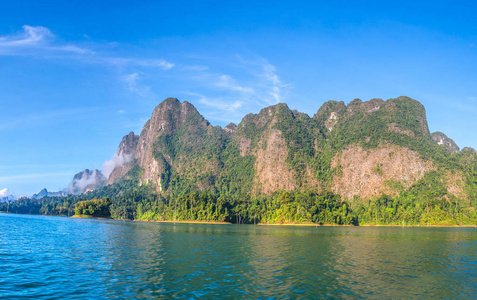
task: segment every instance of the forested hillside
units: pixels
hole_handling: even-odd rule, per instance
[[[319,223],[342,224],[477,224],[477,152],[468,147],[460,151],[452,140],[440,132],[431,134],[428,128],[425,109],[419,102],[407,97],[386,100],[374,99],[366,102],[356,99],[346,105],[342,102],[330,101],[325,103],[313,117],[291,110],[283,103],[262,109],[259,114],[247,114],[238,125],[230,124],[224,128],[213,126],[189,103],[170,98],[163,101],[155,110],[139,136],[132,133],[124,137],[116,155],[122,163],[115,167],[105,186],[78,196],[24,199],[8,204],[0,204],[1,211],[63,215],[73,214],[75,202],[110,197],[110,217],[121,219],[225,221],[237,223]]]

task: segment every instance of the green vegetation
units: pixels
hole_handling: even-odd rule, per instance
[[[79,197],[75,198],[74,210],[76,215],[96,217],[111,217],[117,219],[129,219],[159,221],[199,221],[228,222],[240,224],[309,224],[364,225],[368,224],[377,225],[471,225],[477,223],[477,213],[473,207],[463,207],[457,202],[440,199],[446,191],[429,188],[427,194],[421,190],[422,186],[429,187],[424,179],[403,195],[394,198],[384,194],[378,197],[364,201],[355,198],[352,204],[341,200],[340,196],[328,191],[320,192],[309,190],[298,192],[277,191],[272,196],[253,199],[245,197],[230,198],[206,192],[193,192],[177,197],[161,197],[147,188],[141,188],[110,198],[77,201]],[[10,204],[10,213],[20,213],[45,214],[47,206],[51,208],[50,215],[65,215],[69,208],[59,204],[58,198],[45,198],[38,200],[19,200]],[[5,203],[1,203],[0,210],[5,211]],[[422,199],[423,195],[430,198]],[[62,206],[63,214],[59,213]]]
[[[407,97],[401,97],[384,102],[363,103],[357,98],[347,106],[337,101],[326,102],[313,118],[289,109],[284,103],[264,109],[259,115],[248,114],[233,133],[212,126],[190,106],[186,117],[180,117],[181,106],[177,105],[162,113],[167,124],[153,145],[153,156],[160,167],[161,191],[150,183],[139,182],[144,170],[137,164],[118,182],[78,196],[52,197],[37,200],[24,198],[10,203],[0,203],[0,211],[22,213],[70,216],[74,214],[121,219],[184,221],[205,221],[241,223],[287,224],[296,223],[355,225],[373,224],[378,225],[477,225],[477,153],[471,149],[455,153],[435,144],[429,133],[424,109],[420,103]],[[433,170],[409,187],[406,182],[393,179],[386,179],[382,188],[388,192],[369,199],[345,199],[333,192],[333,179],[343,174],[347,166],[332,167],[332,159],[341,151],[351,145],[359,145],[367,150],[388,144],[415,150],[423,160],[432,162]],[[256,174],[256,153],[266,149],[270,133],[280,131],[286,147],[286,163],[294,178],[296,191],[276,191],[270,195],[262,194]],[[445,182],[454,175],[461,180],[459,193],[451,193]],[[376,176],[386,175],[385,164],[377,163],[370,169]],[[318,184],[305,182],[306,176],[313,176]],[[389,152],[390,160],[397,154]]]
[[[80,216],[98,217],[103,218],[108,218],[111,216],[110,209],[111,202],[110,198],[101,199],[97,199],[90,200],[80,201],[75,204],[75,215]]]

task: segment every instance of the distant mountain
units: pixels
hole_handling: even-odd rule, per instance
[[[65,191],[54,192],[50,192],[45,188],[38,192],[40,193],[35,194],[30,198],[35,199],[40,199],[44,197],[55,197],[66,196],[68,193],[64,190]]]
[[[12,195],[6,195],[8,196],[0,197],[0,202],[5,202],[17,200],[17,197],[16,197]]]
[[[102,186],[106,183],[107,178],[102,174],[102,172],[96,169],[92,170],[86,169],[83,171],[75,174],[67,190],[69,194],[78,195],[95,189]]]

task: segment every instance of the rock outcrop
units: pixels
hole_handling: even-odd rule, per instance
[[[446,149],[453,152],[458,153],[460,149],[459,148],[457,144],[451,139],[447,137],[444,133],[440,132],[433,132],[431,135],[433,141],[442,146]]]
[[[363,199],[368,199],[381,193],[394,194],[397,192],[393,190],[385,183],[390,182],[396,183],[406,189],[423,177],[429,171],[435,169],[431,162],[421,159],[416,151],[412,151],[406,148],[388,144],[372,149],[364,149],[357,145],[351,145],[339,153],[333,158],[331,166],[340,170],[333,180],[333,191],[341,195],[345,198],[350,199],[357,196]]]
[[[95,189],[101,186],[103,186],[106,181],[105,176],[99,170],[95,169],[93,170],[85,169],[85,170],[74,175],[73,179],[70,184],[68,188],[68,192],[75,195],[84,193]]]
[[[134,164],[134,159],[139,138],[140,137],[131,132],[129,134],[124,136],[117,150],[112,159],[107,163],[111,164],[108,166],[111,170],[110,175],[106,174],[107,178],[108,176],[107,184],[113,183],[124,177]]]
[[[57,192],[50,192],[45,188],[38,193],[31,196],[32,199],[40,199],[44,197],[56,197],[65,196],[69,193],[65,190],[64,190]]]

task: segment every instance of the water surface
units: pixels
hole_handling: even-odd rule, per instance
[[[0,299],[107,299],[111,298],[128,299],[215,299],[259,299],[362,298],[377,299],[389,298],[400,299],[418,298],[466,299],[477,295],[477,228],[357,227],[306,227],[156,223],[0,214]]]

